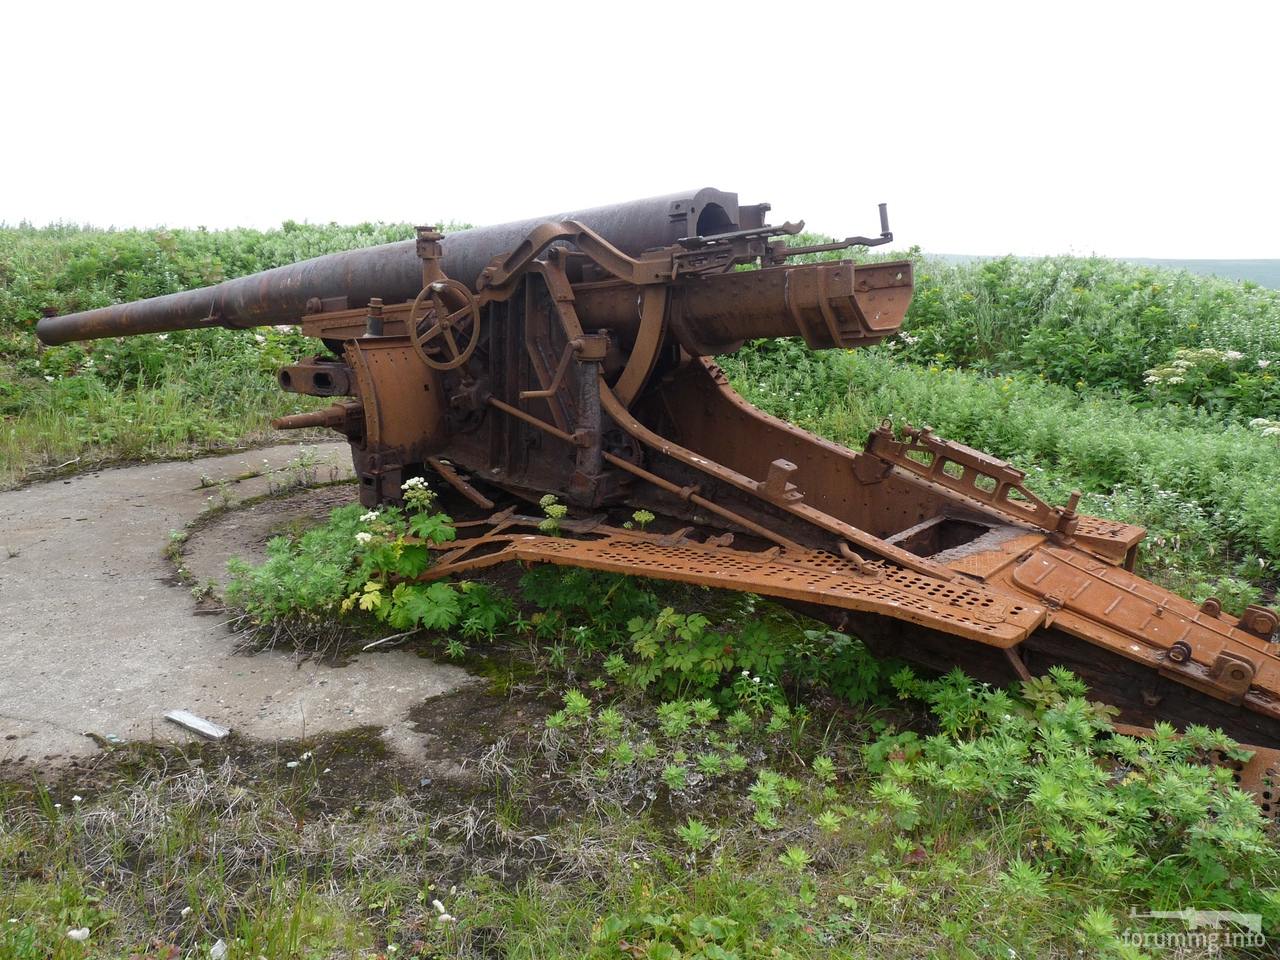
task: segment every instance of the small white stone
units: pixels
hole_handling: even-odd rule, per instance
[[[90,930],[86,927],[68,929],[66,935],[68,938],[78,942],[86,942],[90,935]]]
[[[211,960],[223,960],[228,951],[227,945],[223,939],[219,938],[210,948],[209,953]]]

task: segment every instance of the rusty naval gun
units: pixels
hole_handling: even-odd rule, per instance
[[[859,451],[837,445],[760,411],[735,392],[713,359],[755,338],[799,337],[812,349],[860,348],[896,334],[912,297],[910,261],[793,263],[797,255],[881,244],[893,239],[882,204],[880,234],[813,246],[792,245],[803,223],[767,224],[768,204],[742,205],[736,194],[708,189],[452,233],[423,226],[414,240],[329,255],[196,290],[41,320],[37,333],[48,344],[182,329],[296,323],[327,350],[278,371],[282,389],[334,400],[324,409],[277,420],[278,428],[328,427],[349,439],[363,504],[398,502],[406,479],[425,476],[466,508],[426,579],[462,574],[510,561],[546,562],[745,591],[781,599],[860,637],[873,649],[941,670],[958,665],[980,678],[1004,683],[1064,664],[1129,724],[1149,726],[1156,720],[1220,727],[1243,743],[1280,748],[1280,672],[1274,611],[1257,605],[1231,617],[1213,600],[1197,605],[1134,574],[1143,528],[1079,514],[1076,497],[1055,506],[1033,493],[1021,469],[924,429],[881,425]],[[1278,754],[1266,748],[1237,773],[1269,812]],[[539,533],[536,503],[550,492],[573,508],[556,537]],[[659,518],[641,531],[623,525],[636,508]]]

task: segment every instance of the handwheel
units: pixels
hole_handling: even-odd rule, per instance
[[[479,305],[468,287],[458,280],[446,279],[431,283],[421,291],[415,299],[406,325],[412,345],[424,363],[436,370],[450,370],[459,367],[469,359],[478,344],[481,326]],[[463,329],[469,318],[470,330],[465,347],[460,347],[453,331]],[[427,348],[434,340],[439,342],[433,345],[445,354],[446,359],[442,360],[431,355]],[[446,305],[448,301],[462,305],[450,307]]]

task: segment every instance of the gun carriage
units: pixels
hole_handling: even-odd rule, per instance
[[[509,561],[548,562],[747,591],[781,599],[861,637],[873,649],[942,670],[959,665],[980,678],[1003,682],[1067,665],[1131,725],[1207,723],[1246,743],[1280,748],[1280,674],[1274,610],[1254,605],[1235,618],[1212,600],[1198,606],[1133,573],[1143,529],[1077,513],[1078,494],[1055,506],[1030,491],[1023,472],[992,456],[920,429],[882,424],[858,451],[829,442],[754,408],[734,391],[713,359],[757,338],[800,337],[812,349],[854,349],[897,333],[913,294],[910,261],[793,263],[798,255],[891,241],[883,204],[880,234],[802,248],[789,243],[803,223],[766,224],[767,204],[741,205],[736,194],[709,189],[453,233],[420,227],[414,240],[321,257],[202,289],[40,321],[38,334],[47,344],[182,329],[296,323],[328,351],[280,370],[282,389],[334,399],[326,408],[276,421],[279,428],[329,427],[349,440],[363,504],[396,503],[408,478],[425,476],[469,506],[426,578],[466,573]],[[1269,813],[1278,754],[1266,748],[1239,773]],[[557,536],[542,534],[533,505],[550,492],[572,507]],[[658,517],[650,530],[627,529],[623,519],[642,507]]]

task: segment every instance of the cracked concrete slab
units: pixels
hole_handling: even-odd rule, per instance
[[[228,627],[217,617],[198,616],[189,588],[175,581],[164,551],[171,534],[223,499],[233,503],[267,493],[296,473],[300,446],[291,444],[220,457],[112,469],[0,493],[0,763],[22,761],[51,764],[98,749],[86,733],[181,742],[194,736],[162,719],[166,709],[183,708],[254,738],[279,740],[376,724],[390,730],[389,742],[409,754],[420,754],[423,738],[406,719],[410,708],[426,699],[455,691],[472,680],[465,671],[397,650],[368,653],[341,667],[297,661],[286,653],[236,654]],[[351,475],[346,444],[307,444],[319,480]]]

